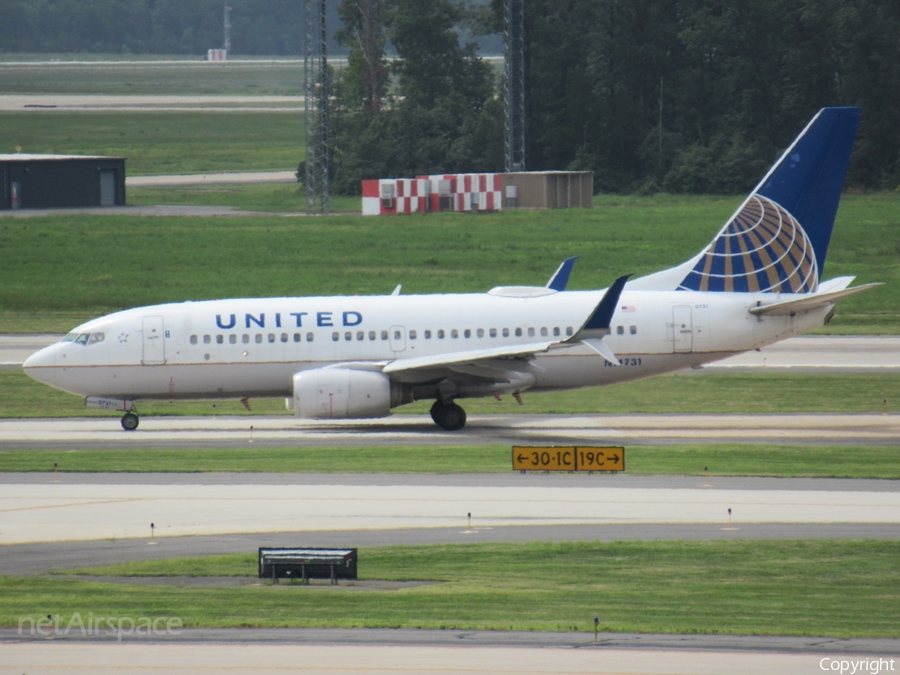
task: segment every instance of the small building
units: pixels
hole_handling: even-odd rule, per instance
[[[508,200],[515,199],[514,207],[521,208],[544,209],[573,208],[591,208],[593,203],[593,187],[594,175],[592,171],[542,171],[538,172],[505,173],[503,177],[508,207],[512,206]]]
[[[549,171],[494,174],[452,174],[421,176],[413,178],[362,180],[362,215],[386,215],[449,211],[495,211],[513,208],[546,209],[571,208],[591,208],[593,201],[593,172],[573,172]]]
[[[0,210],[34,208],[91,207],[125,205],[125,158],[96,156],[19,154],[0,155]]]

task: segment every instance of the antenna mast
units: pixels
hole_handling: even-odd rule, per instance
[[[524,55],[524,0],[504,0],[504,41],[505,71],[504,94],[506,112],[505,133],[505,172],[520,172],[525,170],[525,99],[524,94],[525,78]]]
[[[326,29],[326,0],[304,0],[305,24],[306,28],[304,54],[305,85],[304,89],[305,107],[305,140],[306,146],[305,181],[307,213],[329,213],[328,87]]]
[[[227,0],[225,0],[224,7],[224,48],[229,54],[231,50],[231,28],[230,15],[232,8],[228,4]]]

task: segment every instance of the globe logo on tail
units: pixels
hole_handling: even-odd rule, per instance
[[[784,208],[774,201],[758,194],[753,194],[711,244],[679,286],[683,290],[730,292],[809,293],[817,290],[819,277],[815,254],[809,238],[797,220]]]

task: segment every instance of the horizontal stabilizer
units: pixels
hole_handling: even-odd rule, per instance
[[[758,316],[781,316],[792,315],[820,307],[829,304],[834,304],[842,300],[882,284],[877,282],[851,288],[823,293],[808,294],[800,298],[749,308],[751,313]]]

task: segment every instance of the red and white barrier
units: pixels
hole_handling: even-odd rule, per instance
[[[435,185],[440,180],[450,181],[450,189],[452,200],[452,209],[456,211],[473,211],[482,210],[493,211],[502,209],[502,174],[488,173],[486,174],[448,174],[429,177]]]
[[[222,62],[227,60],[227,50],[223,49],[208,49],[208,62]]]
[[[450,174],[426,176],[419,176],[414,179],[382,179],[362,181],[362,215],[387,215],[446,210],[457,211],[493,211],[502,209],[502,174]]]
[[[362,185],[362,215],[407,215],[418,212],[427,212],[429,208],[430,182],[426,179],[380,179],[376,180],[363,180]]]

